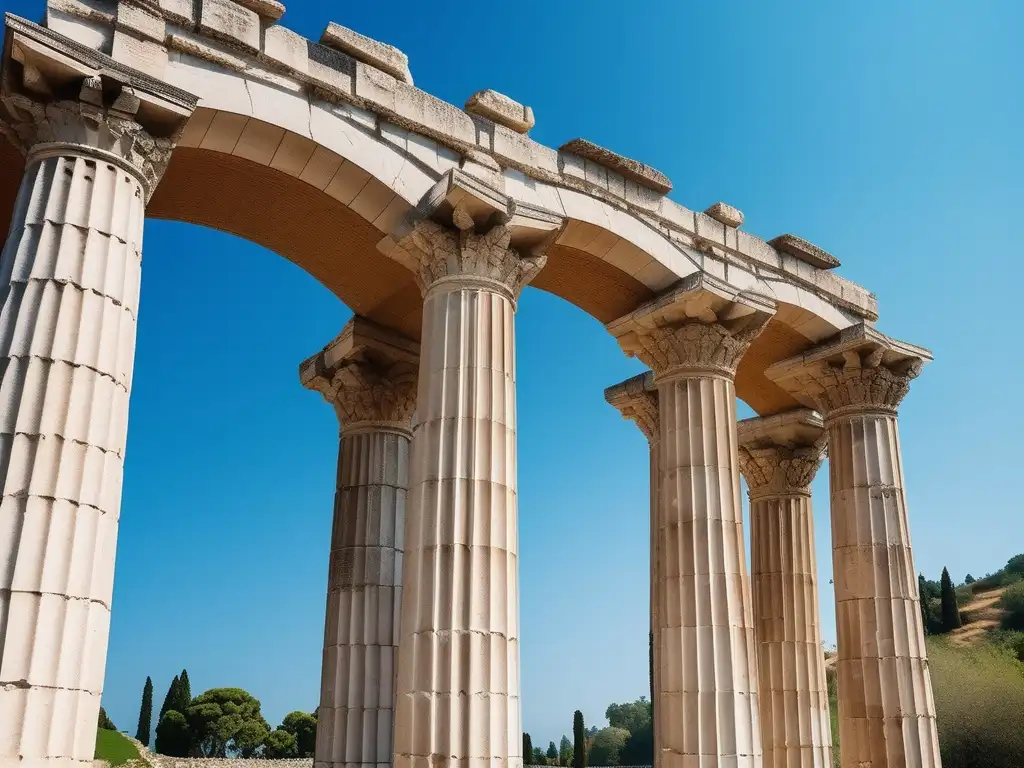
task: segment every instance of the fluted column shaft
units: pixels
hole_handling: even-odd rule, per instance
[[[759,688],[764,768],[832,768],[831,726],[820,629],[812,512],[810,495],[793,495],[751,499],[752,582],[755,631],[758,640]]]
[[[423,221],[405,245],[416,254],[424,300],[416,433],[410,482],[410,505],[407,526],[395,738],[395,766],[425,768],[440,762],[452,768],[486,765],[515,767],[522,765],[520,701],[514,299],[536,261],[521,260],[509,247],[509,233],[502,225],[478,236],[463,211],[455,210],[459,232]]]
[[[751,602],[743,536],[736,435],[736,401],[733,381],[727,376],[687,375],[658,380],[661,422],[659,538],[664,560],[658,617],[662,666],[657,711],[664,765],[668,768],[687,768],[691,765],[761,766],[761,756]]]
[[[865,324],[847,329],[831,343],[769,368],[766,375],[823,414],[828,435],[834,575],[838,644],[838,682],[841,761],[844,768],[937,768],[941,767],[934,706],[909,529],[896,410],[930,354],[927,350],[890,339]]]
[[[825,438],[820,416],[812,411],[800,410],[765,418],[748,419],[739,423],[741,469],[750,491],[753,611],[758,652],[759,700],[765,768],[832,768],[831,725],[820,628],[813,518],[810,485],[824,456]]]
[[[410,435],[391,431],[371,430],[343,436],[339,450],[338,479],[332,535],[316,760],[316,766],[391,766],[394,692],[401,599],[402,554],[408,474]]]
[[[104,677],[135,341],[145,203],[166,162],[167,142],[158,146],[126,115],[109,119],[102,109],[67,101],[41,107],[20,96],[8,103],[8,124],[25,143],[28,161],[0,262],[0,559],[0,642],[0,766],[81,766],[92,763],[97,719]]]
[[[935,710],[919,603],[918,585],[911,547],[896,413],[856,412],[828,418],[834,571],[838,641],[838,674],[841,757],[844,768],[931,768],[940,766]]]
[[[336,340],[300,366],[300,379],[307,388],[318,390],[335,408],[341,427],[328,582],[321,688],[315,755],[316,768],[348,768],[372,766],[387,768],[392,764],[395,689],[402,589],[403,551],[410,455],[411,425],[416,384],[416,345],[357,316],[348,324]]]

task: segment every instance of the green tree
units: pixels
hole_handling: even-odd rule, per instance
[[[630,733],[637,732],[650,727],[651,719],[651,704],[644,696],[634,702],[622,704],[612,703],[606,710],[606,716],[612,728],[623,729]]]
[[[961,621],[954,587],[947,569],[944,567],[940,581],[941,589],[941,612],[942,632],[947,633],[961,626]]]
[[[524,732],[522,736],[522,743],[523,759],[525,764],[531,764],[533,759],[533,749],[532,740],[529,733]]]
[[[285,716],[280,728],[294,736],[296,741],[296,757],[303,758],[313,756],[315,750],[317,719],[314,715],[299,711],[294,711]]]
[[[609,727],[601,730],[593,737],[589,759],[594,766],[616,766],[620,764],[620,757],[622,750],[630,736],[630,732],[624,728]]]
[[[965,576],[964,583],[966,585],[970,585],[974,583],[975,582],[975,578],[969,573]]]
[[[152,728],[153,684],[151,678],[147,676],[144,686],[137,728],[137,732],[135,738],[145,746],[149,746]]]
[[[927,588],[926,581],[923,575],[919,575],[918,579],[920,608],[922,616],[923,628],[926,635],[932,632],[934,621],[930,607],[930,599]]]
[[[550,741],[549,746],[546,753],[546,757],[549,765],[557,765],[558,757],[558,750],[555,745],[554,741]]]
[[[173,679],[165,696],[160,711],[158,721],[162,720],[165,713],[174,707],[170,706],[174,702],[176,694],[180,684],[179,681],[179,677],[176,675]],[[183,713],[184,715],[184,710],[176,710]]]
[[[179,684],[172,702],[171,708],[183,713],[186,711],[192,700],[191,688],[187,670],[183,669],[181,674],[178,679]]]
[[[117,731],[116,727],[105,711],[105,710],[101,705],[98,718],[98,729],[111,730]]]
[[[545,760],[544,751],[538,747],[533,747],[533,754],[532,765],[541,766],[545,765]]]
[[[215,688],[207,691],[193,700],[185,715],[195,748],[202,757],[226,757],[230,755],[248,758],[253,756],[269,735],[270,729],[262,715],[260,702],[248,692],[238,688]]]
[[[297,738],[294,734],[282,728],[280,728],[267,735],[264,745],[263,757],[277,759],[294,758],[298,756]]]
[[[620,753],[620,765],[654,765],[654,748],[653,723],[649,723],[646,727],[632,733]]]
[[[175,757],[188,757],[191,750],[191,738],[185,716],[181,713],[174,710],[168,710],[161,718],[156,728],[155,751],[159,754]]]
[[[1024,554],[1019,554],[1010,559],[1004,569],[1007,572],[1017,574],[1024,575]]]
[[[560,740],[559,753],[559,764],[562,766],[569,766],[572,764],[573,752],[572,744],[566,735],[563,735]]]
[[[577,710],[574,714],[573,731],[573,768],[585,768],[587,764],[586,741],[586,733],[583,715],[581,711]]]

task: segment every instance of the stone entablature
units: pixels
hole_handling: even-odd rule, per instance
[[[46,24],[52,29],[77,40],[88,40],[96,50],[156,77],[166,77],[171,64],[192,57],[215,64],[226,72],[287,92],[302,92],[311,104],[320,101],[357,110],[352,119],[379,133],[381,141],[397,137],[405,149],[404,131],[423,137],[462,156],[464,168],[482,164],[495,171],[510,195],[536,196],[536,181],[555,186],[552,204],[561,208],[556,188],[576,190],[627,212],[653,234],[667,239],[682,256],[698,268],[725,279],[731,272],[787,282],[800,286],[852,316],[877,320],[877,299],[865,289],[812,264],[801,255],[779,249],[709,214],[692,211],[665,197],[671,181],[642,163],[604,151],[602,156],[544,147],[521,132],[532,119],[526,107],[521,124],[462,110],[414,87],[397,69],[404,57],[400,51],[352,33],[348,52],[336,49],[337,34],[314,43],[273,22],[274,14],[227,0],[121,0],[114,11],[106,0],[48,0]],[[635,169],[644,170],[639,181]]]

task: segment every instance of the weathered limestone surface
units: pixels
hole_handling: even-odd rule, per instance
[[[391,766],[393,746],[394,692],[402,591],[403,549],[412,416],[415,406],[416,375],[416,346],[356,317],[326,350],[303,364],[299,374],[305,386],[318,390],[335,407],[341,428],[330,564],[315,766]]]
[[[104,674],[139,294],[144,207],[169,155],[167,143],[154,141],[128,112],[139,103],[122,91],[119,110],[104,106],[97,78],[86,79],[81,86],[81,100],[42,104],[12,93],[0,121],[29,157],[0,264],[0,572],[0,762],[23,766],[82,766],[92,763],[96,722]]]
[[[821,641],[813,517],[810,486],[825,452],[825,435],[820,416],[811,411],[795,411],[777,416],[741,421],[738,426],[740,467],[749,487],[751,510],[752,587],[755,634],[758,645],[759,699],[765,768],[832,768],[830,714]]]
[[[841,335],[834,343],[769,368],[769,376],[824,415],[828,431],[832,518],[834,576],[837,607],[839,708],[841,757],[844,768],[937,768],[940,764],[934,706],[910,539],[896,410],[925,361],[932,359],[928,351],[892,340],[864,325]]]
[[[659,555],[659,604],[656,610],[659,673],[655,704],[661,763],[667,768],[688,768],[695,765],[727,765],[750,768],[762,766],[754,634],[749,581],[745,564],[736,429],[735,369],[751,341],[760,333],[770,316],[771,307],[722,294],[714,284],[686,286],[665,301],[657,301],[608,327],[628,353],[636,355],[654,370],[660,410],[658,549]]]
[[[520,707],[514,312],[517,293],[544,264],[544,256],[522,257],[509,247],[510,233],[504,224],[476,234],[474,221],[463,209],[455,208],[453,229],[426,219],[418,223],[399,246],[420,262],[419,278],[424,294],[422,349],[406,543],[395,737],[395,764],[401,768],[421,768],[440,762],[453,768],[488,765],[516,768],[522,764]]]

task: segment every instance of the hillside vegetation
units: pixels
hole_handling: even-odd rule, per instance
[[[97,732],[97,738],[94,758],[106,761],[112,766],[122,765],[132,760],[140,760],[140,754],[136,745],[124,735],[115,730],[99,728]]]

